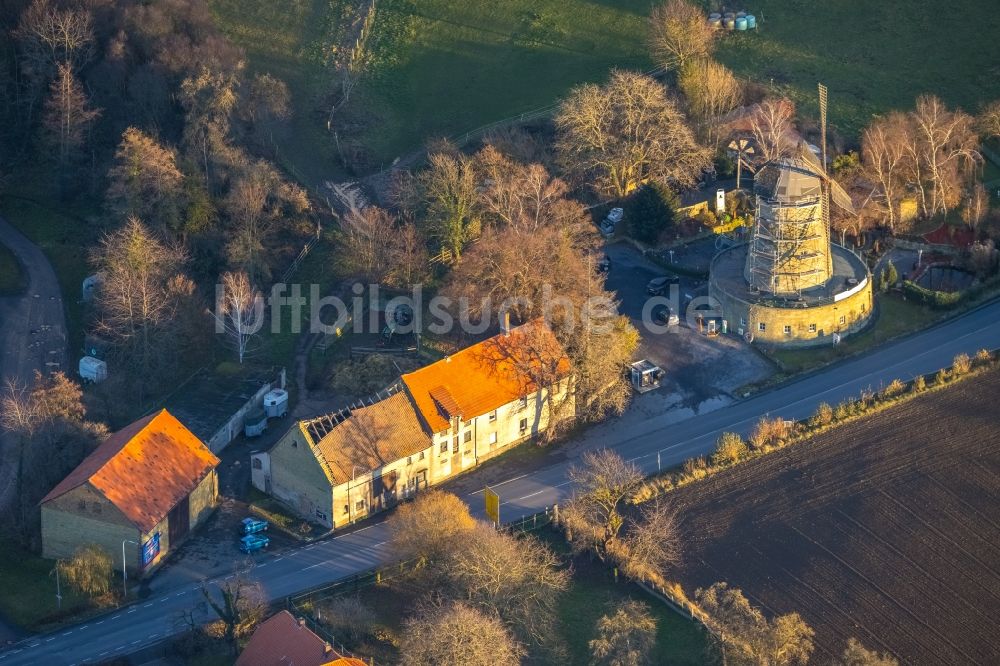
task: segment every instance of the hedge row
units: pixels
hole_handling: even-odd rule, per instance
[[[963,353],[955,357],[951,367],[942,369],[932,375],[920,376],[909,382],[894,380],[877,392],[868,390],[835,406],[822,402],[810,418],[800,421],[788,421],[778,418],[762,418],[746,440],[736,433],[725,432],[718,439],[715,452],[710,456],[703,456],[687,460],[679,467],[649,478],[630,500],[634,504],[645,503],[661,495],[744,462],[770,453],[811,438],[834,427],[875,414],[901,402],[906,401],[927,390],[936,390],[962,378],[974,376],[1000,365],[1000,360],[987,350],[982,350],[973,358]]]

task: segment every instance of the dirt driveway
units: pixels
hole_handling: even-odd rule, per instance
[[[775,372],[774,366],[737,336],[707,336],[688,325],[683,315],[679,325],[670,328],[664,333],[651,331],[643,322],[643,308],[649,298],[645,287],[651,279],[665,274],[665,270],[647,260],[634,248],[623,243],[607,247],[612,263],[606,282],[608,288],[616,292],[621,302],[620,311],[630,317],[642,336],[638,355],[654,362],[667,372],[664,387],[654,392],[660,400],[637,400],[639,408],[646,402],[661,403],[650,407],[654,409],[678,406],[696,410],[705,402],[728,402],[735,390],[743,385],[765,379]],[[679,294],[681,305],[688,296],[694,298],[707,294],[706,281],[681,276]]]

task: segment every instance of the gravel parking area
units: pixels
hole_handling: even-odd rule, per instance
[[[606,248],[612,263],[606,281],[607,288],[616,292],[621,302],[620,310],[630,317],[642,336],[638,355],[655,363],[666,371],[666,379],[662,388],[636,400],[638,408],[660,409],[683,407],[697,411],[700,406],[720,406],[730,401],[732,392],[748,383],[761,381],[774,374],[775,366],[735,335],[709,337],[687,323],[682,313],[680,324],[663,333],[652,332],[642,321],[643,308],[647,301],[646,285],[652,278],[666,274],[665,270],[644,258],[638,250],[626,244],[616,244]],[[679,301],[682,306],[687,297],[695,298],[708,294],[706,281],[680,276]],[[685,254],[700,258],[711,250],[707,248],[690,248]],[[682,263],[678,253],[674,261]]]

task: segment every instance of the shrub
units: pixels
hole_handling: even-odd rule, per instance
[[[739,435],[729,432],[725,432],[720,437],[717,443],[716,450],[712,457],[713,464],[723,466],[734,464],[739,461],[747,455],[749,451],[747,445]]]
[[[986,349],[981,349],[976,353],[975,360],[982,364],[988,363],[992,359],[992,355],[990,351]]]
[[[935,376],[935,385],[942,385],[946,383],[949,379],[949,373],[947,369],[941,368],[943,369],[939,370]]]
[[[694,478],[702,478],[707,472],[708,464],[706,459],[702,456],[686,460],[683,465],[683,471],[685,475]]]
[[[341,597],[331,600],[321,612],[322,623],[331,629],[338,639],[350,646],[358,645],[370,635],[376,623],[377,617],[373,610],[366,605],[358,597]]]
[[[59,561],[57,565],[60,573],[67,584],[76,591],[93,599],[109,593],[112,571],[112,558],[104,549],[95,544],[86,544],[76,549],[71,558],[65,561]]]
[[[952,369],[953,374],[955,377],[966,374],[971,368],[971,359],[967,354],[962,353],[955,356],[953,360]]]
[[[829,425],[834,419],[834,410],[828,403],[824,402],[818,406],[816,411],[810,420],[810,424],[814,427]]]
[[[893,287],[898,280],[898,272],[892,261],[888,261],[881,275],[881,290],[885,291]]]
[[[782,419],[777,417],[771,419],[764,417],[756,425],[749,438],[749,442],[752,448],[759,449],[769,445],[778,445],[792,433],[788,423]]]
[[[905,385],[900,379],[895,379],[884,387],[880,394],[881,399],[888,400],[893,398],[901,394],[905,391]]]
[[[850,414],[849,410],[849,406],[847,402],[841,402],[834,410],[834,419],[837,421],[841,421],[847,418]]]
[[[926,388],[926,381],[924,375],[918,375],[913,381],[911,389],[914,393],[918,393],[924,391]]]

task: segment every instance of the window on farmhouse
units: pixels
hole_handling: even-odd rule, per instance
[[[350,511],[350,508],[348,504],[344,504],[346,505],[343,505],[343,514],[347,515]]]
[[[319,511],[321,510],[316,509],[315,512],[316,517],[321,520],[326,521],[327,519],[327,515],[323,512]]]
[[[413,456],[408,456],[407,459],[407,465],[412,465],[413,462],[412,457]]]
[[[792,329],[790,325],[785,325],[783,328],[783,332],[786,336],[790,336],[792,332]]]
[[[489,442],[491,445],[497,443],[497,435],[494,431],[494,433],[490,433],[489,438]]]
[[[519,403],[519,407],[523,409],[527,407],[528,403],[528,397],[523,395],[520,399]]]
[[[252,465],[253,469],[262,469],[262,460],[259,458],[253,458],[252,461]]]
[[[444,454],[448,452],[448,441],[446,440],[441,442],[440,447],[440,454]]]
[[[459,440],[457,436],[456,436],[453,441],[452,448],[452,452],[454,453],[458,453],[459,447]]]
[[[817,329],[817,326],[814,322],[813,324],[809,324],[809,325],[808,329],[810,333],[815,333]]]
[[[846,317],[842,315],[841,317],[840,315],[839,323],[842,325],[846,323]]]
[[[464,432],[464,442],[467,442],[466,443],[470,442],[472,438],[472,434],[471,430]]]
[[[422,450],[419,454],[419,460],[424,460],[425,458],[425,454]]]
[[[528,421],[525,417],[520,420],[519,427],[520,431],[523,432],[527,429],[528,425]]]
[[[363,511],[365,508],[365,500],[360,500],[356,502],[356,505],[355,510],[358,511]]]
[[[762,332],[766,331],[766,323],[764,322],[759,322],[758,325],[758,330]]]
[[[492,413],[491,411],[488,418],[489,422],[493,422],[496,421],[497,415],[497,411],[493,409]]]

